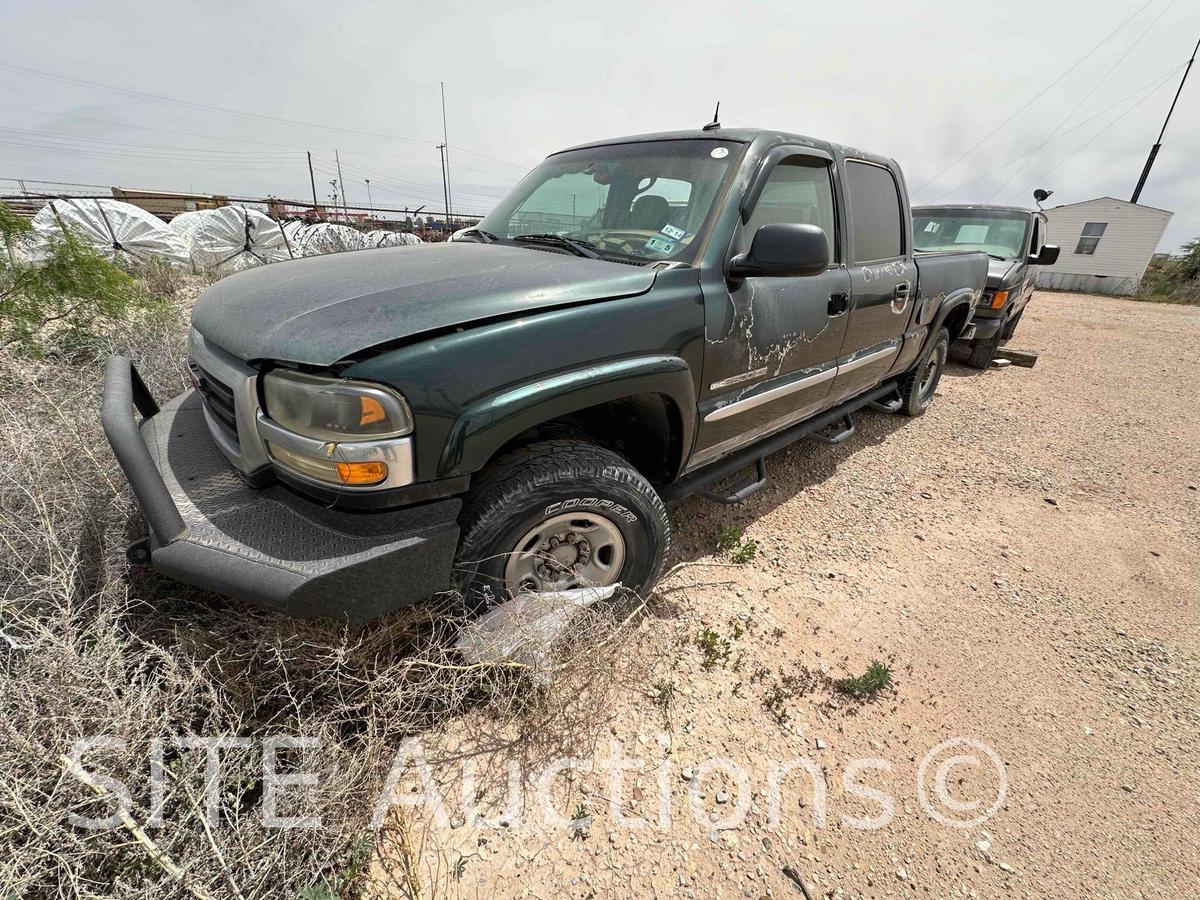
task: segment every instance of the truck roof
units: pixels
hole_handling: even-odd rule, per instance
[[[971,210],[975,209],[996,211],[1017,212],[1025,214],[1032,214],[1037,211],[1018,206],[982,204],[941,204],[932,203],[926,204],[914,205],[913,212],[924,209]]]
[[[836,148],[842,156],[868,160],[886,165],[895,163],[890,157],[866,151],[847,145],[774,129],[750,128],[729,128],[722,127],[709,130],[695,129],[661,132],[610,138],[577,145],[558,151],[554,154],[618,144],[658,141],[706,139],[750,143],[763,139],[764,150],[776,144],[796,144],[810,147],[832,154]]]

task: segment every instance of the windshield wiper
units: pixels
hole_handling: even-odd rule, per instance
[[[573,239],[550,233],[535,233],[512,236],[512,240],[518,242],[537,243],[560,247],[568,250],[578,256],[593,259],[598,259],[602,257],[595,249],[596,245],[586,241]]]
[[[488,244],[497,242],[497,237],[493,234],[477,227],[473,227],[465,230],[461,233],[461,236],[469,236],[481,238],[480,243]]]
[[[1002,261],[1009,261],[1009,257],[1002,256],[995,254],[989,253],[987,254],[990,258]]]

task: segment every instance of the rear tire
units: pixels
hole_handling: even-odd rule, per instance
[[[966,360],[968,366],[975,369],[984,370],[989,367],[996,352],[1005,336],[1005,332],[1008,327],[1007,316],[1000,324],[993,336],[987,339],[972,342],[970,352]]]
[[[899,388],[902,401],[901,412],[911,417],[922,415],[929,406],[934,396],[948,357],[950,340],[947,329],[941,328],[934,339],[934,343],[918,367],[906,374],[902,380]]]
[[[669,525],[664,504],[647,480],[623,458],[609,450],[578,440],[549,440],[518,449],[497,460],[480,476],[468,497],[460,521],[462,533],[456,558],[454,582],[468,612],[481,612],[504,601],[522,589],[553,590],[618,583],[639,594],[649,590],[660,575],[669,545]]]

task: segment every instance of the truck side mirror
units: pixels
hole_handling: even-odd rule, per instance
[[[1030,263],[1038,265],[1053,265],[1058,259],[1060,252],[1060,246],[1047,244],[1043,246],[1038,254],[1031,254],[1029,258]]]
[[[729,262],[728,270],[730,277],[741,278],[752,276],[803,276],[824,272],[829,264],[829,247],[825,231],[818,226],[809,224],[777,223],[761,226],[754,234],[749,252],[735,255]]]

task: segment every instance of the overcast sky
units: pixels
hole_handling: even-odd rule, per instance
[[[686,3],[442,2],[135,2],[40,2],[9,5],[0,39],[0,177],[311,199],[305,149],[313,152],[318,195],[327,198],[339,149],[349,203],[367,203],[367,177],[375,205],[441,207],[439,81],[445,81],[455,210],[483,213],[534,163],[557,148],[604,137],[703,125],[719,97],[723,124],[791,130],[888,154],[900,160],[917,201],[1029,203],[1034,185],[1056,191],[1050,205],[1109,195],[1128,200],[1200,31],[1200,5],[1194,0],[1010,0],[1004,3],[691,1]],[[1175,211],[1160,250],[1200,235],[1200,72],[1192,72],[1141,202]],[[0,194],[14,191],[14,182],[0,180]]]

